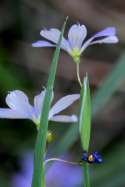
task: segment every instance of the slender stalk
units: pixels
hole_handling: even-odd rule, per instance
[[[84,181],[84,187],[90,187],[90,178],[89,169],[89,165],[90,164],[86,163],[83,165],[83,169]]]
[[[49,158],[51,159],[47,159],[44,163],[44,165],[45,165],[52,161],[57,161],[69,164],[74,165],[80,165],[80,163],[78,162],[73,162],[61,159],[57,158]]]
[[[82,84],[80,76],[79,67],[79,63],[76,64],[76,69],[77,77],[80,87],[82,87]]]

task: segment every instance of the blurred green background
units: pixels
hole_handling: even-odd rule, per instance
[[[91,167],[91,175],[93,187],[124,187],[125,185],[125,132],[125,57],[124,53],[125,41],[125,24],[124,20],[125,16],[125,2],[121,0],[108,1],[94,0],[45,0],[10,0],[2,0],[0,3],[0,106],[5,108],[5,96],[10,90],[20,89],[26,92],[32,103],[34,95],[38,94],[46,83],[53,51],[53,49],[46,48],[32,48],[31,44],[35,41],[41,38],[39,34],[40,30],[44,28],[50,28],[55,27],[60,28],[66,16],[70,16],[67,26],[67,31],[71,24],[78,22],[87,25],[89,36],[94,33],[109,26],[115,26],[120,42],[114,45],[98,45],[88,48],[84,53],[81,59],[80,70],[80,76],[83,78],[87,71],[88,72],[93,99],[93,115],[92,126],[91,147],[90,151],[98,150],[102,153],[105,164]],[[20,155],[27,150],[33,150],[37,133],[35,126],[31,121],[25,120],[1,120],[0,121],[0,187],[13,187],[10,181],[14,174],[21,171],[20,160]],[[78,132],[78,127],[74,125],[51,123],[49,126],[54,134],[55,140],[49,147],[49,156],[61,155],[67,152],[70,154],[71,160],[79,160],[82,155],[82,150],[80,144]],[[71,58],[62,50],[61,52],[55,87],[55,100],[69,93],[79,93],[79,86],[77,82],[75,68]],[[78,108],[78,103],[72,106],[67,112],[71,113]]]

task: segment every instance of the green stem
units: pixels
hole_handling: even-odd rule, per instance
[[[82,87],[82,83],[80,78],[79,67],[79,63],[76,64],[76,69],[77,77],[80,87]]]
[[[89,165],[90,164],[87,163],[83,164],[83,167],[82,165],[83,169],[84,183],[84,187],[90,187],[90,180],[89,169]]]
[[[32,182],[32,187],[45,187],[45,178],[44,165],[46,141],[47,137],[48,123],[48,119],[51,102],[53,93],[54,82],[55,80],[56,71],[58,62],[60,51],[61,42],[65,27],[67,19],[66,20],[63,25],[61,34],[55,51],[54,54],[51,64],[49,76],[47,84],[46,92],[43,105],[43,110],[41,111],[41,115],[39,129],[36,142],[34,157],[34,168]]]

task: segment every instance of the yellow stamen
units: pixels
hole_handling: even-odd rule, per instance
[[[94,159],[93,155],[91,155],[88,157],[88,161],[91,161],[89,162],[94,161]]]

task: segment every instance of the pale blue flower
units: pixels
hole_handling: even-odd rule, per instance
[[[61,47],[64,50],[69,53],[69,54],[73,59],[75,63],[79,63],[79,60],[82,53],[87,47],[91,45],[96,44],[107,43],[105,44],[117,43],[118,41],[118,39],[116,35],[116,29],[113,27],[108,27],[105,29],[97,33],[87,40],[85,42],[85,39],[87,35],[87,29],[85,25],[75,24],[70,27],[68,34],[68,39],[62,38]],[[48,30],[41,30],[40,35],[50,41],[49,42],[41,40],[42,41],[38,41],[32,44],[33,47],[55,47],[58,41],[60,35],[60,31],[59,30],[55,28],[52,28]]]
[[[54,162],[52,166],[46,171],[46,186],[49,187],[76,187],[81,186],[82,180],[83,180],[82,177],[83,176],[81,168],[78,166],[73,166],[69,164],[58,162]],[[33,164],[33,156],[32,152],[24,152],[20,157],[20,163],[21,171],[20,171],[16,173],[12,176],[11,183],[12,187],[31,187],[32,185]],[[70,160],[70,155],[66,155],[65,158],[63,155],[63,158]]]
[[[41,112],[43,108],[43,103],[46,90],[43,91],[38,95],[34,97],[34,105],[32,106],[29,102],[28,98],[25,93],[19,90],[14,90],[16,91],[12,91],[7,95],[6,100],[6,104],[7,104],[9,108],[0,108],[0,118],[20,119],[29,119],[33,121],[34,123],[38,125],[40,121],[40,118]],[[49,120],[53,121],[64,122],[76,122],[77,120],[77,116],[75,115],[57,115],[58,113],[62,111],[68,107],[74,102],[79,99],[80,95],[78,94],[72,94],[63,97],[53,105],[49,112]]]

